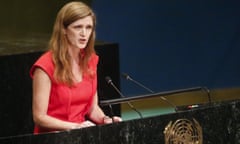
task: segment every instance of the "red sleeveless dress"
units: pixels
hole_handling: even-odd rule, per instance
[[[49,50],[48,52],[44,53],[34,64],[31,69],[30,72],[31,77],[33,77],[33,73],[36,67],[38,67],[45,71],[49,77],[52,83],[51,86],[49,102],[47,113],[48,115],[64,121],[75,122],[79,123],[84,121],[85,120],[85,116],[88,112],[89,111],[93,101],[93,98],[97,90],[97,72],[98,56],[95,54],[92,55],[89,61],[88,65],[90,69],[94,71],[94,77],[84,76],[81,82],[77,83],[72,87],[70,87],[64,84],[57,83],[54,79],[53,75],[54,71],[54,65],[52,59],[52,54]],[[48,129],[35,125],[34,132],[35,134],[54,131],[56,131],[52,129]]]

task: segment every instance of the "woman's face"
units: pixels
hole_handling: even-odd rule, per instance
[[[71,47],[75,48],[84,49],[86,46],[88,42],[90,36],[93,30],[93,21],[91,16],[87,16],[87,17],[80,19],[72,23],[65,29],[65,33],[70,46]]]

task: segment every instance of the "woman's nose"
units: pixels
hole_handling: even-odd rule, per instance
[[[86,34],[86,29],[84,28],[83,27],[80,31],[80,35],[85,36]]]

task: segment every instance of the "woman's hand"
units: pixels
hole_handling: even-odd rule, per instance
[[[117,116],[113,116],[111,119],[109,116],[104,116],[103,119],[103,124],[108,124],[117,122],[121,122],[123,120],[119,117]]]
[[[87,127],[96,126],[96,124],[92,122],[87,120],[88,121],[85,121],[79,124],[74,125],[72,128],[73,129],[86,128]]]

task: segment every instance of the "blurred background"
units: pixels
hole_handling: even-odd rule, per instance
[[[137,80],[143,83],[155,91],[160,91],[197,86],[205,86],[212,89],[219,88],[240,87],[240,61],[239,57],[240,49],[240,2],[237,0],[215,0],[189,1],[167,0],[159,1],[137,0],[127,1],[121,0],[117,1],[101,0],[93,0],[92,5],[96,12],[98,17],[97,39],[105,41],[118,42],[120,54],[120,71],[125,72]],[[141,89],[133,87],[129,82],[121,81],[121,89],[127,95],[133,95],[144,92]]]
[[[97,16],[97,40],[107,42],[115,42],[119,44],[120,67],[120,73],[127,73],[135,79],[143,83],[155,91],[161,91],[196,86],[204,86],[211,88],[239,87],[240,83],[240,64],[238,56],[240,52],[239,45],[240,47],[240,8],[239,10],[240,2],[237,0],[224,0],[180,1],[175,0],[167,1],[159,1],[137,0],[127,1],[121,0],[117,1],[101,0],[85,0],[84,2],[90,5],[94,10]],[[64,4],[71,0],[60,0],[56,2],[22,0],[24,1],[10,0],[1,2],[0,9],[1,22],[0,25],[0,42],[6,39],[11,41],[27,38],[37,42],[50,34],[57,12]],[[145,91],[136,87],[121,79],[121,89],[126,96],[144,93]],[[0,52],[5,51],[2,47]]]

